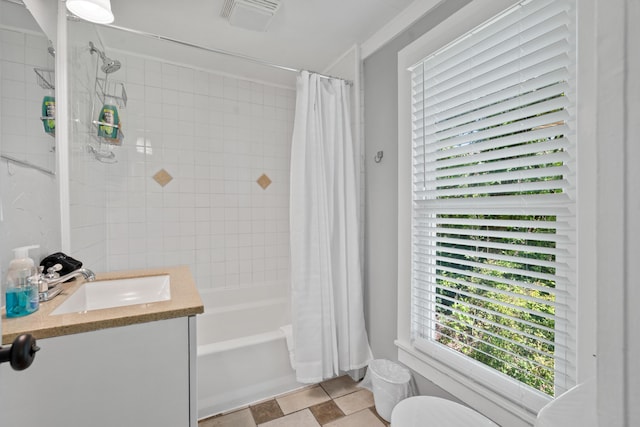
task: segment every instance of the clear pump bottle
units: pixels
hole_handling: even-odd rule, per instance
[[[5,283],[6,287],[5,296],[6,314],[8,318],[25,316],[38,310],[39,306],[38,283],[37,279],[38,269],[32,259],[28,257],[28,253],[29,249],[39,248],[38,245],[14,248],[14,259],[10,262]]]

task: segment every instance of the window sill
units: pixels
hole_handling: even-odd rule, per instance
[[[395,343],[398,348],[398,360],[425,378],[458,398],[470,407],[491,419],[499,425],[513,427],[530,427],[534,424],[537,414],[528,408],[516,404],[482,384],[474,381],[448,366],[415,349],[407,342],[396,340]]]

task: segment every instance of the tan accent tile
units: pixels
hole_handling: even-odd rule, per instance
[[[261,427],[320,427],[320,424],[316,420],[308,408],[304,410],[292,413],[284,417],[273,420],[263,424],[258,425]]]
[[[335,398],[360,390],[357,386],[358,383],[353,380],[349,375],[344,375],[342,376],[325,381],[320,384],[330,397],[335,399]]]
[[[198,423],[198,427],[256,427],[256,423],[255,423],[250,410],[248,408],[233,412],[217,416],[203,420]]]
[[[335,420],[341,418],[345,415],[335,403],[335,402],[331,400],[311,407],[309,409],[312,413],[318,422],[322,425],[326,424]]]
[[[275,398],[277,401],[284,414],[289,414],[314,405],[330,400],[330,398],[320,386],[316,386],[282,397]]]
[[[173,178],[166,170],[162,169],[161,168],[154,176],[153,174],[153,179],[160,185],[163,187],[167,185]]]
[[[250,409],[254,419],[257,424],[266,423],[266,422],[285,416],[275,399],[273,399],[251,406]]]
[[[347,415],[360,411],[365,408],[369,408],[375,405],[373,395],[369,390],[362,389],[356,392],[339,397],[334,400],[337,406]]]
[[[371,410],[365,409],[342,418],[325,425],[325,427],[385,427],[385,424],[377,418]]]
[[[256,182],[263,188],[263,190],[267,188],[272,182],[270,178],[265,174],[262,174],[257,180]]]

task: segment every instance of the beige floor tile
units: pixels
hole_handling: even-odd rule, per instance
[[[305,390],[282,397],[275,398],[277,401],[284,414],[289,414],[329,400],[331,399],[319,385]]]
[[[371,410],[365,409],[342,418],[325,425],[324,427],[385,427],[385,424],[377,418]]]
[[[389,427],[390,426],[390,422],[387,421],[382,418],[377,412],[374,406],[373,408],[369,408],[374,414],[383,424],[385,427]]]
[[[281,418],[273,420],[263,424],[259,424],[260,427],[320,427],[320,424],[316,420],[308,408],[304,410],[292,413]]]
[[[198,427],[256,427],[255,423],[249,408],[223,415],[218,416],[203,420],[198,423]]]
[[[353,380],[349,375],[344,375],[342,376],[325,381],[320,384],[327,393],[332,398],[338,397],[360,390],[357,386],[358,383]]]
[[[361,389],[359,391],[336,398],[334,401],[339,408],[347,415],[352,414],[375,405],[373,395],[369,390]]]

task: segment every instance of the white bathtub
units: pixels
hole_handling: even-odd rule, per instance
[[[201,419],[301,387],[295,380],[295,374],[291,367],[284,334],[279,328],[290,322],[288,286],[285,282],[237,289],[207,290],[200,291],[205,307],[205,313],[197,317],[197,338],[198,418]]]

